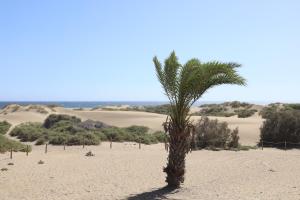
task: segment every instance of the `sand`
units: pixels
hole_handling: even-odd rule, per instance
[[[6,120],[15,126],[21,123],[28,122],[43,122],[49,114],[53,113],[58,114],[63,114],[74,115],[81,118],[82,120],[91,119],[101,121],[108,124],[121,127],[126,127],[132,125],[143,125],[149,127],[152,131],[163,130],[162,124],[166,119],[167,116],[159,114],[143,112],[131,111],[106,111],[98,110],[92,111],[85,109],[81,111],[59,107],[57,107],[54,112],[47,108],[48,114],[44,114],[33,111],[24,111],[24,109],[20,109],[20,111],[13,112],[9,112],[5,115],[0,113],[0,121]],[[236,116],[230,117],[209,117],[212,119],[217,119],[228,123],[230,128],[239,127],[240,143],[244,145],[256,145],[259,139],[260,128],[263,122],[262,118],[256,114],[252,117],[246,118],[237,118]],[[191,119],[196,122],[201,118],[197,116],[193,116]]]
[[[8,153],[0,155],[0,168],[7,167],[8,171],[0,171],[0,200],[7,200],[83,200],[142,199],[195,199],[199,200],[216,199],[234,200],[243,199],[247,200],[260,199],[276,200],[282,199],[289,200],[300,199],[300,150],[294,150],[286,151],[271,149],[243,151],[238,152],[228,151],[222,151],[218,152],[202,150],[193,152],[187,156],[187,170],[185,183],[181,189],[173,191],[169,191],[162,189],[165,185],[164,180],[165,175],[161,169],[165,165],[167,156],[162,144],[147,146],[143,145],[141,150],[132,143],[114,143],[111,150],[108,143],[103,143],[99,146],[83,147],[69,147],[64,151],[62,147],[49,146],[47,155],[44,151],[44,146],[34,146],[33,152],[27,157],[24,153],[15,153],[10,161]],[[91,149],[95,157],[86,157],[85,153]],[[39,165],[38,160],[43,160],[45,164]],[[13,162],[14,166],[8,166],[8,162]]]
[[[285,199],[289,200],[300,199],[300,150],[293,150],[285,151],[273,149],[242,151],[237,152],[229,151],[221,151],[217,152],[203,150],[193,152],[187,155],[186,166],[187,171],[185,183],[181,189],[173,191],[169,191],[163,188],[165,184],[164,179],[165,175],[162,171],[162,167],[166,165],[167,155],[162,144],[150,145],[142,145],[142,149],[138,150],[138,145],[134,143],[113,143],[113,148],[109,149],[109,143],[104,142],[99,146],[86,146],[83,150],[82,146],[67,147],[65,152],[61,146],[48,146],[48,154],[44,154],[44,146],[33,146],[33,150],[28,157],[22,152],[14,153],[11,161],[8,153],[0,155],[0,169],[6,167],[9,171],[0,171],[0,200],[82,200],[141,199],[193,199],[202,200],[213,199],[236,200],[240,199],[251,200],[257,199],[264,200]],[[117,126],[144,125],[150,127],[153,131],[162,129],[161,124],[166,120],[164,115],[141,112],[123,111],[90,111],[86,109],[82,111],[75,111],[71,109],[55,108],[55,110],[47,110],[48,114],[38,112],[34,110],[19,109],[18,111],[10,112],[0,114],[0,121],[7,120],[15,126],[25,122],[42,122],[50,113],[75,115],[83,119],[99,120],[109,124]],[[234,128],[238,125],[240,132],[240,142],[245,145],[255,145],[259,138],[259,128],[264,120],[256,115],[249,118],[241,119],[234,117],[226,118],[218,117],[219,120],[228,122],[230,127]],[[90,150],[94,153],[95,157],[86,157],[85,153]],[[43,160],[45,164],[39,165],[38,160]],[[200,117],[193,117],[194,122]],[[15,165],[7,165],[12,161]]]

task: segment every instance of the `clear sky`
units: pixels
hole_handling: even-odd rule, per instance
[[[239,71],[248,81],[248,87],[222,86],[211,90],[203,96],[202,100],[209,101],[237,100],[246,101],[277,101],[300,102],[300,1],[282,0],[253,0],[249,1],[229,0],[186,1],[178,0],[123,0],[96,1],[58,0],[41,1],[19,0],[2,0],[0,6],[0,101],[15,100],[43,100],[47,101],[60,100],[118,101],[122,100],[139,101],[155,101],[166,100],[156,78],[152,59],[156,54],[160,60],[165,59],[171,51],[175,50],[182,64],[190,58],[196,57],[203,61],[217,60],[238,62],[244,66]]]

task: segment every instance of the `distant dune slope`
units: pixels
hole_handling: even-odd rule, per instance
[[[133,125],[143,125],[148,127],[153,130],[162,130],[162,124],[166,119],[166,115],[152,113],[132,111],[103,111],[99,110],[91,111],[86,109],[81,111],[57,107],[54,109],[45,108],[47,111],[47,113],[42,113],[38,111],[42,109],[38,106],[39,110],[35,109],[27,109],[31,106],[27,106],[25,110],[23,107],[16,109],[18,110],[7,109],[6,112],[0,111],[0,121],[6,120],[13,125],[15,125],[26,122],[43,122],[48,115],[52,113],[59,114],[65,114],[78,116],[84,120],[89,119],[100,121],[112,125],[122,127]],[[259,129],[263,122],[262,118],[257,115],[255,115],[249,118],[225,117],[209,117],[212,119],[217,119],[221,121],[226,121],[232,129],[233,128],[238,127],[240,131],[240,142],[245,145],[254,145],[258,142],[259,138]],[[195,122],[201,118],[198,116],[193,116],[192,119]]]

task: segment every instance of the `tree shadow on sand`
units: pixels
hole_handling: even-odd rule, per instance
[[[167,187],[163,187],[163,188],[158,189],[150,191],[151,192],[146,192],[134,195],[135,196],[131,196],[127,198],[125,199],[127,200],[158,200],[169,199],[165,196],[168,194],[173,194],[179,191],[174,188]]]

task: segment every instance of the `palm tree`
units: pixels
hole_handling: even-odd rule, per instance
[[[238,74],[236,70],[240,65],[236,63],[206,62],[204,64],[197,59],[190,59],[184,66],[179,63],[174,51],[173,51],[165,61],[164,68],[155,56],[153,59],[156,69],[157,76],[170,102],[170,112],[166,122],[164,124],[165,131],[169,133],[169,140],[170,144],[169,149],[168,162],[163,171],[167,174],[166,181],[168,186],[177,188],[184,182],[185,166],[185,159],[186,155],[190,150],[190,144],[193,133],[193,126],[191,122],[189,112],[192,105],[209,89],[218,85],[228,84],[245,85],[245,79]]]

